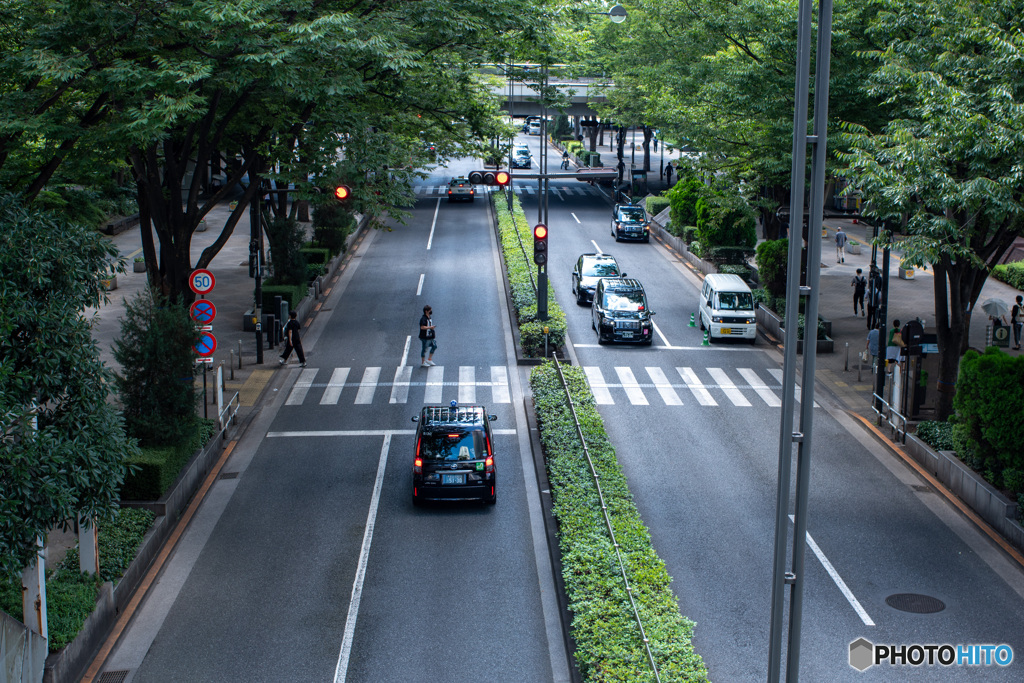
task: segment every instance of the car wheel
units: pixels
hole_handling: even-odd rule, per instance
[[[597,329],[597,328],[594,322],[593,315],[591,318],[591,323],[592,329],[596,331]]]
[[[653,342],[653,337],[644,342],[644,344],[648,346],[652,346]]]
[[[702,318],[698,313],[699,323],[699,329],[702,331],[706,330],[706,328]]]
[[[755,336],[749,339],[748,341],[750,345],[756,345],[757,340],[756,335]]]

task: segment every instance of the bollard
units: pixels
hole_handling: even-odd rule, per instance
[[[242,340],[238,340],[238,369],[242,369]]]
[[[690,321],[689,323],[689,327],[696,327],[695,318],[695,314],[691,313]]]
[[[847,342],[844,345],[845,349],[844,372],[849,371],[849,343]]]
[[[234,381],[234,370],[235,360],[234,362],[235,353],[234,349],[230,349],[230,361],[229,365],[230,373],[230,379]]]

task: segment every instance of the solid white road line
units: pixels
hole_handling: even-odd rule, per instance
[[[615,368],[621,384],[631,404],[636,405],[649,405],[645,395],[639,385],[631,368],[622,366]]]
[[[656,323],[652,320],[652,324],[653,328],[662,341],[663,345],[670,346],[666,338]]]
[[[573,211],[570,214],[578,224],[582,224],[580,220]]]
[[[437,203],[434,214],[428,239],[427,250],[431,250],[432,242],[437,221],[441,201],[440,197],[437,201]]]
[[[364,405],[372,403],[374,393],[378,382],[381,369],[380,367],[367,367],[364,372],[354,403]]]
[[[340,651],[334,679],[335,683],[345,683],[349,660],[354,635],[368,559],[379,501],[391,439],[391,435],[387,434],[384,438],[366,524],[354,582]]]
[[[821,550],[808,532],[806,535],[807,543],[837,586],[866,626],[874,626],[875,624],[840,576],[834,567]],[[795,515],[789,515],[790,521],[795,522]]]
[[[411,341],[411,335],[407,335],[403,352],[400,362],[400,366],[403,366],[407,364],[408,353],[410,349]]]
[[[683,405],[682,401],[674,389],[669,382],[663,370],[659,367],[646,367],[647,372],[666,405]]]
[[[596,253],[600,254],[604,254],[600,247],[596,241],[597,240],[591,240],[591,241],[594,246]]]
[[[707,368],[708,372],[733,404],[736,406],[745,406],[749,407],[751,405],[724,371],[720,368]]]
[[[420,296],[422,292],[422,289],[425,277],[425,274],[421,274],[419,278],[418,286],[417,287],[416,296]]]
[[[286,401],[286,405],[301,405],[305,398],[316,374],[318,369],[312,368],[305,368],[302,371]]]
[[[320,401],[320,405],[336,405],[340,398],[341,393],[345,385],[350,369],[346,367],[342,368],[337,368],[333,371],[332,376]]]

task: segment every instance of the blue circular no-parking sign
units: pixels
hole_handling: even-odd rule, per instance
[[[216,339],[212,333],[208,332],[203,332],[194,347],[195,352],[200,356],[206,357],[212,355],[216,349],[217,345]]]
[[[193,320],[201,325],[209,325],[216,318],[216,308],[211,301],[204,299],[198,299],[190,306],[190,315]]]

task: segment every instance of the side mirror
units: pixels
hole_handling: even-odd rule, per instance
[[[625,272],[621,272],[619,276],[620,278],[624,278],[628,277],[626,273]]]
[[[656,315],[656,312],[652,311],[649,311],[649,316],[654,317],[652,316]]]
[[[495,414],[489,414],[488,417],[489,421],[496,421],[497,419],[497,415]]]
[[[708,299],[706,302],[706,306],[709,308],[713,307],[712,306],[712,302],[711,299]]]
[[[416,422],[418,422],[418,416],[415,416],[411,418],[411,421]]]

